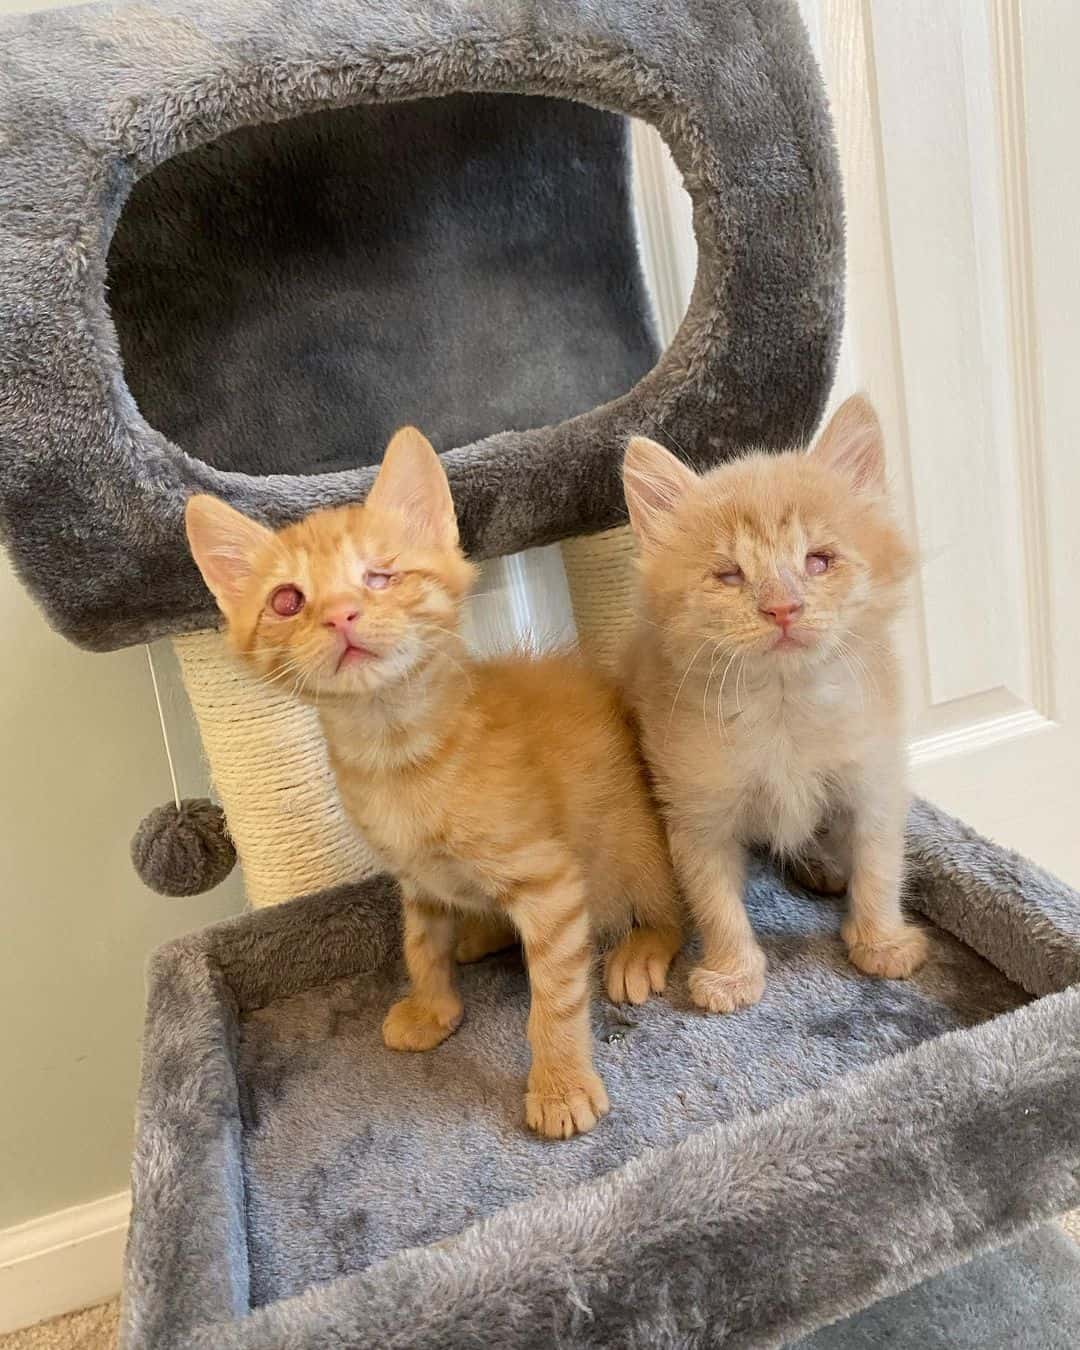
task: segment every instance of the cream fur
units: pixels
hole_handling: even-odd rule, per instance
[[[872,975],[904,977],[925,959],[925,938],[900,914],[902,847],[905,812],[903,688],[892,633],[912,560],[885,502],[883,449],[878,421],[868,403],[858,397],[843,405],[810,454],[750,455],[699,478],[661,446],[639,437],[628,446],[624,479],[631,518],[640,545],[641,617],[627,661],[627,683],[666,818],[675,866],[704,939],[704,960],[691,977],[692,997],[710,1011],[731,1011],[758,1001],[764,988],[765,960],[741,905],[746,850],[762,844],[791,863],[802,880],[831,891],[848,885],[851,900],[843,934],[853,963]],[[786,628],[775,615],[794,615]]]

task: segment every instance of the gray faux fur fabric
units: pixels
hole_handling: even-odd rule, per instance
[[[748,903],[773,965],[760,1006],[731,1018],[706,1018],[687,1006],[678,970],[671,997],[631,1011],[596,1002],[593,1025],[614,1111],[593,1134],[560,1146],[530,1138],[520,1127],[526,981],[513,955],[495,957],[462,973],[468,1011],[462,1030],[432,1054],[404,1058],[382,1048],[378,1023],[401,978],[394,888],[384,879],[233,920],[165,948],[152,971],[125,1292],[125,1346],[218,1350],[333,1345],[415,1350],[496,1347],[778,1347],[1003,1241],[1080,1199],[1080,989],[1080,942],[1063,887],[921,803],[913,810],[909,837],[911,902],[954,927],[986,900],[970,947],[935,929],[933,961],[911,983],[872,982],[848,967],[837,936],[838,906],[785,887],[766,866],[756,869]],[[995,947],[1056,971],[1062,991],[1033,1000],[984,958]]]
[[[613,525],[623,516],[619,463],[627,433],[644,430],[710,463],[751,442],[782,447],[810,435],[828,392],[841,323],[843,256],[840,186],[823,89],[793,0],[318,0],[155,0],[17,16],[0,22],[0,221],[0,537],[52,623],[77,643],[103,649],[213,624],[217,613],[182,543],[182,508],[191,491],[212,491],[273,524],[365,495],[387,428],[407,416],[429,427],[445,455],[467,549],[478,559]],[[610,113],[650,120],[670,144],[693,199],[700,267],[689,311],[675,341],[655,366],[628,208],[624,135]]]
[[[760,868],[748,887],[747,908],[771,964],[768,997],[743,1016],[703,1017],[691,1005],[684,986],[695,948],[680,958],[668,996],[640,1008],[619,1009],[597,997],[592,1008],[596,1063],[614,1105],[602,1128],[556,1148],[523,1129],[522,1087],[528,1072],[528,984],[518,955],[500,956],[460,972],[467,1022],[431,1055],[401,1056],[384,1049],[379,1029],[387,1008],[403,989],[397,961],[367,975],[316,987],[252,1013],[241,1024],[238,1056],[252,1305],[260,1306],[367,1267],[404,1249],[439,1241],[518,1202],[609,1173],[649,1149],[667,1148],[720,1122],[742,1119],[829,1083],[838,1072],[862,1067],[956,1028],[969,1026],[1026,1004],[1024,992],[954,939],[935,934],[933,962],[912,982],[867,981],[848,964],[838,937],[840,906],[781,889],[772,873]]]
[[[1075,891],[1014,851],[998,848],[988,854],[985,840],[974,829],[919,800],[911,808],[912,828],[909,838],[909,865],[916,875],[934,876],[936,884],[913,892],[911,899],[926,917],[960,938],[1032,994],[1044,995],[1080,982],[1080,902]],[[1039,902],[1033,907],[1027,888],[1034,884]],[[1033,930],[1039,942],[1032,943]]]
[[[791,1350],[1075,1350],[1080,1334],[1080,1250],[1056,1228],[1049,1226],[1026,1235],[1020,1242],[982,1256],[799,1341]]]
[[[399,104],[353,107],[247,128],[167,161],[136,185],[120,218],[108,261],[109,298],[129,387],[149,423],[206,464],[247,474],[326,473],[378,462],[393,431],[415,421],[441,447],[463,446],[500,431],[546,426],[618,397],[645,375],[657,356],[630,219],[625,120],[575,103],[523,97],[462,95]]]

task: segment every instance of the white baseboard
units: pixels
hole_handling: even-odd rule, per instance
[[[98,1303],[116,1295],[120,1288],[122,1262],[130,1211],[130,1194],[124,1192],[55,1213],[0,1232],[0,1334]]]

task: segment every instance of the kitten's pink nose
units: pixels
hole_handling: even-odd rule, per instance
[[[760,612],[772,618],[775,623],[785,632],[795,618],[803,609],[802,603],[792,599],[769,601],[759,606]]]
[[[358,610],[353,607],[341,607],[327,612],[324,617],[323,626],[340,632],[347,636],[352,625],[358,617]]]

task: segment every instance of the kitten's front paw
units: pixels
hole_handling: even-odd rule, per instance
[[[631,930],[607,956],[605,971],[605,988],[612,1002],[638,1005],[646,1002],[652,993],[662,993],[665,987],[668,969],[681,944],[681,935],[652,928],[645,927]]]
[[[464,964],[478,961],[488,955],[514,945],[518,940],[518,934],[510,923],[499,918],[469,917],[459,921],[458,938],[454,956],[458,962]]]
[[[584,1071],[576,1075],[554,1075],[533,1069],[530,1075],[525,1101],[527,1123],[530,1129],[547,1138],[566,1139],[591,1130],[610,1109],[606,1091],[600,1078],[593,1071]]]
[[[865,973],[879,978],[904,979],[909,977],[923,965],[929,954],[929,942],[923,930],[914,925],[906,924],[895,930],[869,936],[846,923],[841,929],[851,963]]]
[[[384,1019],[382,1030],[384,1044],[392,1050],[417,1052],[432,1049],[446,1039],[456,1030],[462,1019],[463,1007],[460,1000],[448,1000],[434,1005],[409,996],[394,1004]]]
[[[696,1006],[713,1013],[729,1013],[752,1006],[760,1000],[764,992],[766,964],[764,954],[757,951],[753,959],[736,968],[721,972],[701,965],[690,973],[688,984],[690,996]]]

